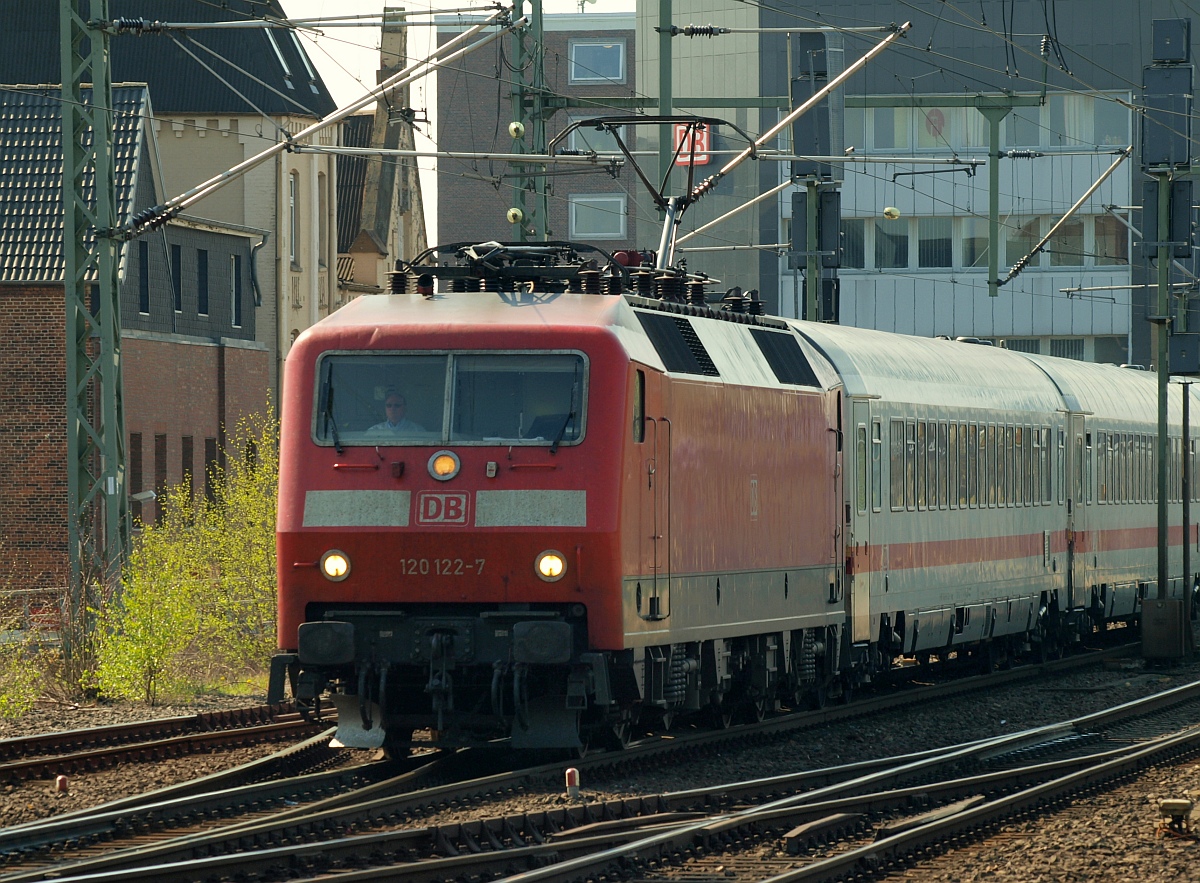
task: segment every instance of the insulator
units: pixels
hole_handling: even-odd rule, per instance
[[[661,300],[671,302],[677,302],[682,300],[682,296],[681,280],[676,276],[668,274],[659,275],[655,280],[655,297]]]
[[[759,298],[759,293],[757,289],[752,289],[747,295],[747,312],[753,316],[763,315],[764,311],[764,304]]]
[[[689,280],[686,284],[686,302],[695,306],[704,306],[706,301],[706,282],[702,280]]]
[[[576,274],[576,277],[579,281],[583,292],[589,294],[599,294],[601,290],[600,285],[600,273],[596,270],[583,270]]]
[[[635,291],[638,295],[646,297],[653,297],[655,289],[655,280],[654,273],[648,270],[636,272],[632,274],[632,279]]]
[[[703,26],[688,25],[683,30],[683,34],[688,37],[695,37],[699,36],[712,37],[724,32],[724,30],[711,25]]]
[[[450,291],[454,293],[462,293],[474,289],[474,286],[469,286],[467,278],[457,277],[450,278]]]
[[[1008,150],[1006,153],[1007,157],[1011,159],[1028,159],[1039,158],[1045,155],[1040,152],[1032,150]]]
[[[584,284],[583,280],[580,276],[580,274],[576,274],[568,279],[567,284],[567,290],[572,293],[582,293]]]
[[[726,309],[731,313],[740,314],[746,312],[745,299],[739,290],[733,290],[722,299]]]
[[[402,271],[397,271],[389,274],[390,278],[390,292],[394,294],[403,294],[410,291],[410,287],[409,283],[410,277],[409,273]]]
[[[479,291],[497,293],[501,291],[501,280],[497,277],[483,277],[478,280]]]
[[[623,277],[619,274],[608,274],[601,277],[601,289],[603,294],[608,295],[619,295],[623,293],[624,289],[624,282]]]

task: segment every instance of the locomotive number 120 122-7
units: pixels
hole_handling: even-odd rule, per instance
[[[431,575],[458,576],[470,574],[481,575],[484,568],[485,559],[476,559],[472,562],[459,558],[402,558],[400,562],[401,575]]]

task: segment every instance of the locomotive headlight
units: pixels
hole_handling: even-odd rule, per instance
[[[334,549],[326,552],[320,559],[320,568],[325,577],[332,581],[342,581],[348,577],[350,570],[350,564],[348,556],[339,550]]]
[[[554,550],[547,550],[539,555],[535,562],[535,570],[539,577],[548,582],[553,582],[562,578],[566,570],[566,563],[561,553]]]
[[[443,450],[433,454],[428,461],[428,471],[432,477],[440,481],[446,481],[455,477],[459,472],[461,464],[457,455],[450,451]]]

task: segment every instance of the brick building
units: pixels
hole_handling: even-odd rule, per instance
[[[123,366],[130,494],[180,483],[185,475],[203,476],[223,445],[225,428],[265,405],[271,363],[267,347],[255,339],[255,301],[259,297],[251,267],[264,232],[182,217],[149,235],[123,245],[119,259]],[[66,348],[63,276],[61,94],[57,87],[0,87],[0,250],[0,373],[6,392],[0,399],[0,546],[16,564],[11,572],[0,572],[0,588],[49,588],[65,585],[67,576]],[[119,222],[162,200],[150,96],[145,85],[114,86],[114,156]],[[133,506],[133,513],[148,521],[158,516],[156,505]]]

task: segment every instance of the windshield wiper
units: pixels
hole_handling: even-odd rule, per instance
[[[341,445],[335,419],[333,413],[333,409],[334,389],[332,385],[332,366],[328,373],[327,382],[327,393],[325,399],[325,407],[323,411],[323,415],[326,429],[331,430],[331,434],[335,449],[338,454],[342,454],[345,451]]]
[[[572,410],[567,416],[564,422],[557,433],[549,449],[550,454],[554,454],[565,435],[567,429],[571,422],[576,416],[575,411]]]
[[[567,429],[576,416],[576,402],[579,385],[578,374],[578,365],[575,366],[575,379],[572,384],[569,411],[562,425],[556,435],[549,449],[551,454],[555,454],[565,435]]]

